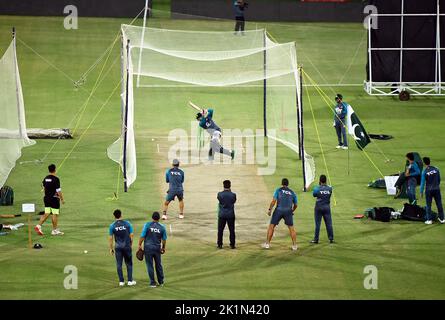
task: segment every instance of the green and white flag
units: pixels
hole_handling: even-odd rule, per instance
[[[347,119],[348,131],[349,133],[354,139],[358,148],[362,150],[371,142],[370,138],[360,120],[350,105],[348,105],[347,114]]]

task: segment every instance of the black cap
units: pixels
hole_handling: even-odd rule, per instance
[[[338,99],[343,100],[343,98],[342,94],[337,94],[335,98],[336,101]]]
[[[43,247],[40,243],[36,243],[35,245],[34,243],[34,249],[42,249]]]
[[[196,114],[196,119],[200,119],[202,116],[202,112],[201,114],[200,112]]]
[[[159,212],[155,211],[154,213],[153,211],[152,218],[152,219],[157,221],[158,220],[160,219],[160,215]]]

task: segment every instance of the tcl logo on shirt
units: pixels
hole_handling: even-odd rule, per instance
[[[52,179],[45,179],[45,182],[52,182]]]
[[[176,172],[172,171],[170,172],[172,175],[176,175],[181,176],[181,173],[180,172]]]
[[[281,190],[282,192],[283,193],[287,195],[291,195],[293,194],[289,191],[285,190]]]
[[[330,193],[330,191],[324,190],[320,190],[320,194],[329,195]]]
[[[430,171],[426,173],[428,176],[432,175],[437,174],[437,171],[435,170],[431,170],[433,171]]]
[[[150,227],[151,232],[156,233],[161,233],[160,229],[156,228],[154,228]]]
[[[127,230],[125,226],[119,226],[114,228],[116,229],[114,230],[119,231],[123,231]]]

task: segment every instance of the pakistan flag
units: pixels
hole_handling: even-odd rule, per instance
[[[371,141],[364,127],[356,114],[353,109],[350,105],[348,105],[347,116],[348,131],[355,141],[357,146],[360,150],[363,150]]]

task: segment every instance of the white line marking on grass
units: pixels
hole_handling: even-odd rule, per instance
[[[170,235],[174,234],[173,233],[172,229],[172,225],[170,223],[169,229],[170,227]]]
[[[157,146],[157,153],[160,153],[160,147],[158,143]]]

